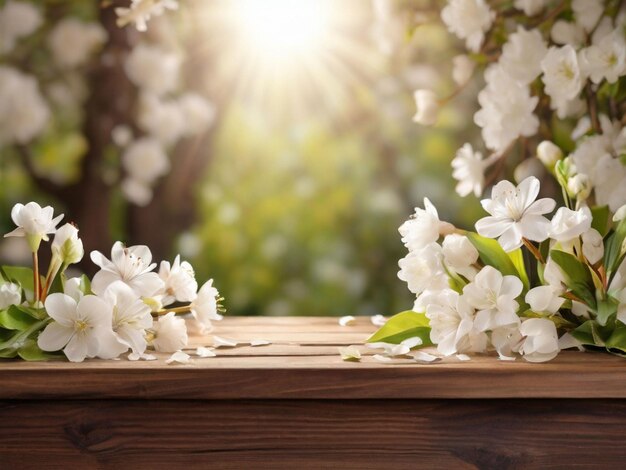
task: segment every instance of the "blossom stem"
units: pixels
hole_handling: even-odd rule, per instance
[[[191,311],[191,305],[185,305],[185,306],[163,309],[153,312],[153,315],[160,316],[164,315],[168,313],[172,312],[176,314],[181,314],[190,313]]]
[[[45,301],[45,300],[53,282],[59,271],[61,267],[61,263],[56,260],[54,256],[50,263],[49,267],[44,283],[41,295],[41,302]]]
[[[41,293],[40,288],[39,270],[38,253],[37,251],[33,251],[33,281],[34,299],[36,307],[39,302]]]
[[[522,242],[540,263],[545,264],[545,261],[538,248],[533,245],[532,242],[524,237],[522,237]]]

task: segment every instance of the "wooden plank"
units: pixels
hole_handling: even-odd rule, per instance
[[[524,361],[503,362],[492,356],[475,356],[466,363],[453,357],[434,364],[420,364],[408,359],[394,359],[391,363],[383,364],[372,359],[372,351],[360,345],[364,357],[360,363],[342,362],[336,345],[362,343],[375,328],[367,318],[359,318],[356,326],[340,327],[336,318],[229,318],[217,324],[214,333],[242,341],[261,338],[273,341],[271,345],[258,347],[219,348],[215,358],[194,358],[189,365],[166,365],[168,354],[158,354],[158,361],[143,362],[89,360],[79,364],[63,362],[31,363],[16,360],[0,362],[0,399],[108,398],[125,399],[140,397],[155,399],[166,398],[227,399],[302,398],[538,398],[626,398],[626,363],[622,358],[599,353],[563,352],[556,360],[542,364],[531,364]],[[190,354],[197,345],[212,345],[211,335],[192,338]]]
[[[447,401],[377,400],[199,401],[113,401],[39,402],[0,402],[0,467],[5,468],[132,468],[140,469],[179,468],[337,468],[361,469],[384,468],[404,469],[437,468],[472,469],[620,468],[626,456],[623,438],[626,433],[626,402],[595,400],[463,400]]]

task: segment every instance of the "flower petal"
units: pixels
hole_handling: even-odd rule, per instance
[[[70,340],[64,350],[66,357],[72,362],[82,362],[89,354],[89,350],[95,348],[90,347],[89,340],[94,340],[97,338],[90,338],[84,334],[75,334]],[[97,351],[97,341],[96,343],[96,353]]]
[[[522,245],[522,234],[517,223],[512,223],[509,227],[499,238],[498,241],[505,252],[509,252],[513,251],[518,248]]]
[[[47,325],[43,332],[39,335],[37,343],[40,348],[44,351],[58,351],[65,347],[72,337],[74,333],[74,329],[63,326],[55,321]]]
[[[62,293],[53,293],[48,296],[45,301],[45,308],[49,316],[54,320],[66,327],[73,327],[74,321],[77,317],[76,311],[77,307],[77,302],[71,297]]]
[[[482,236],[489,238],[496,238],[503,234],[507,230],[508,230],[513,223],[512,221],[498,217],[487,216],[477,221],[475,225],[477,232]]]

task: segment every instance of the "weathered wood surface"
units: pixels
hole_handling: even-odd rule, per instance
[[[514,362],[503,362],[492,356],[476,356],[464,363],[453,357],[434,364],[421,364],[408,359],[397,359],[390,363],[380,363],[372,358],[374,352],[361,344],[376,329],[367,318],[359,318],[355,325],[340,327],[336,319],[291,317],[249,318],[228,318],[216,325],[215,334],[243,342],[263,338],[271,342],[269,346],[225,348],[216,349],[218,357],[204,358],[194,357],[189,365],[167,365],[164,360],[170,355],[160,354],[157,361],[143,362],[90,360],[78,365],[65,362],[33,363],[10,361],[0,361],[0,399],[108,398],[129,399],[141,398],[160,399],[243,399],[304,398],[312,399],[391,398],[626,398],[626,360],[606,354],[596,353],[563,352],[556,360],[543,364],[531,364],[519,359]],[[357,343],[365,357],[358,363],[341,361],[337,347]],[[191,338],[190,353],[199,345],[212,345],[211,335]]]
[[[544,364],[499,361],[494,357],[473,357],[468,363],[451,358],[437,364],[418,364],[406,358],[383,365],[372,358],[373,351],[361,346],[364,356],[361,363],[342,362],[336,347],[362,343],[375,328],[367,318],[360,318],[356,325],[341,327],[334,318],[232,318],[216,325],[215,334],[243,342],[261,338],[273,342],[267,346],[217,349],[218,358],[195,358],[190,365],[165,365],[166,354],[154,362],[88,361],[81,364],[0,361],[0,469],[92,468],[133,469],[272,469],[276,468],[417,469],[548,469],[622,468],[626,457],[626,364],[623,359],[597,353],[563,353],[557,360]],[[212,337],[193,337],[190,352],[198,345],[212,345]]]
[[[371,357],[376,352],[360,345],[364,358],[358,363],[341,361],[337,346],[362,343],[375,329],[367,317],[359,318],[356,325],[341,327],[335,318],[228,318],[216,325],[215,334],[243,342],[255,339],[265,339],[272,342],[269,346],[225,348],[216,349],[217,357],[206,358],[194,357],[189,365],[166,365],[165,360],[169,355],[163,354],[155,361],[112,361],[90,360],[80,364],[71,364],[67,362],[29,363],[18,361],[0,361],[0,399],[103,398],[191,398],[196,399],[349,398],[626,398],[626,360],[606,354],[596,353],[563,352],[556,360],[543,364],[531,364],[519,359],[514,362],[503,362],[492,356],[474,356],[470,361],[462,362],[453,357],[434,364],[421,364],[408,359],[396,359],[391,363],[382,364]],[[190,353],[199,345],[211,345],[213,337],[209,336],[191,338]]]

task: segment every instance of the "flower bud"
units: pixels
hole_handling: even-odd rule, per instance
[[[446,263],[455,269],[462,268],[472,265],[477,261],[479,254],[474,246],[467,237],[459,234],[450,234],[445,237],[442,246],[442,250]]]
[[[589,196],[591,192],[592,187],[590,179],[588,175],[580,173],[575,175],[567,180],[567,191],[570,197],[575,198],[581,201],[586,200]]]
[[[618,222],[626,218],[626,203],[625,205],[621,206],[615,213],[612,219],[614,223],[615,222]]]
[[[537,156],[539,159],[547,168],[551,170],[554,166],[556,162],[563,158],[563,153],[560,148],[550,141],[542,141],[537,148]]]
[[[460,86],[464,85],[471,77],[474,71],[475,65],[474,61],[465,54],[455,56],[452,60],[453,64],[452,77],[455,83]]]
[[[427,126],[434,125],[437,119],[439,110],[439,105],[436,94],[433,91],[424,89],[419,89],[414,92],[414,97],[417,109],[413,119],[414,122]]]
[[[56,231],[55,237],[52,243],[51,248],[53,255],[59,258],[63,264],[67,265],[77,263],[83,258],[84,252],[82,241],[78,237],[78,230],[74,225],[67,223]]]
[[[604,255],[603,237],[601,235],[596,229],[591,229],[582,234],[582,252],[586,259],[592,264],[594,264],[601,260]]]
[[[515,181],[519,184],[529,176],[539,176],[544,171],[540,161],[536,158],[529,158],[524,160],[515,168],[514,173],[514,177]]]

